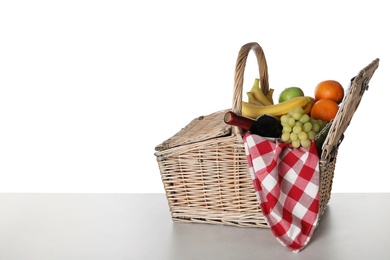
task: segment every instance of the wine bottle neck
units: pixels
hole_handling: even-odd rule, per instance
[[[239,115],[231,111],[228,111],[225,115],[224,119],[225,123],[231,125],[239,127],[245,130],[250,130],[254,120]]]

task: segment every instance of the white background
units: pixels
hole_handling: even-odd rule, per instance
[[[389,192],[389,156],[387,150],[389,94],[389,48],[388,25],[390,21],[384,1],[327,1],[322,3],[310,1],[126,1],[109,0],[40,1],[1,1],[0,6],[0,192],[96,192],[101,193],[164,192],[157,163],[154,154],[154,147],[175,133],[196,117],[231,107],[235,61],[240,47],[247,42],[257,41],[264,49],[268,63],[270,87],[275,89],[274,99],[284,87],[297,85],[310,95],[318,82],[327,79],[335,79],[347,87],[350,79],[375,58],[380,58],[379,66],[346,133],[338,154],[333,188],[334,192]],[[248,60],[244,88],[249,89],[256,74],[257,65],[251,55]]]

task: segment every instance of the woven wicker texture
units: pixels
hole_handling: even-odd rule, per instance
[[[223,117],[226,110],[222,111],[216,112],[207,116],[200,116],[194,119],[186,126],[170,138],[165,141],[156,147],[155,150],[159,151],[181,145],[189,144],[221,136],[225,136],[231,132],[230,127],[223,122]]]
[[[266,226],[265,220],[259,209],[252,182],[250,178],[242,138],[238,135],[228,135],[224,137],[215,138],[170,149],[156,153],[163,182],[172,215],[174,221],[214,223],[242,226]]]
[[[170,138],[155,147],[155,152],[173,221],[178,222],[191,222],[232,225],[243,227],[267,227],[266,221],[259,207],[249,172],[242,136],[242,129],[226,125],[223,121],[223,117],[226,111],[231,110],[237,113],[241,114],[244,74],[247,58],[252,50],[256,56],[259,70],[259,76],[262,89],[266,94],[269,90],[267,62],[262,48],[258,43],[252,42],[242,46],[238,54],[234,78],[232,108],[223,110],[193,119],[190,123]],[[324,145],[324,151],[321,155],[320,162],[320,214],[322,215],[330,198],[332,183],[335,167],[337,152],[344,133],[360,101],[362,94],[378,65],[378,58],[358,74],[353,80],[348,92],[332,125]]]
[[[331,194],[332,182],[334,175],[336,160],[339,147],[344,137],[344,134],[351,121],[353,116],[359,105],[363,95],[368,89],[368,85],[374,73],[379,65],[379,59],[375,59],[368,65],[358,73],[356,77],[352,78],[351,83],[347,91],[344,99],[335,118],[332,123],[323,145],[319,164],[320,168],[321,176],[320,190],[322,191],[320,195],[320,212],[324,212],[326,206],[330,199]]]

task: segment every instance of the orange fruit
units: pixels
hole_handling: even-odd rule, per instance
[[[310,116],[315,119],[319,119],[324,121],[329,122],[333,119],[334,119],[338,111],[339,107],[337,103],[333,100],[329,99],[320,99],[314,103],[311,109]]]
[[[321,82],[316,86],[314,94],[315,94],[315,98],[316,100],[325,99],[330,99],[334,101],[338,104],[340,104],[343,99],[344,95],[344,89],[341,84],[337,81],[333,80],[326,80]]]

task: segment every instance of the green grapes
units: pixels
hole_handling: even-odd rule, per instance
[[[302,125],[304,126],[302,127],[304,132],[309,133],[307,132],[311,131],[313,126],[311,122],[306,122]]]
[[[295,125],[292,130],[294,133],[298,134],[302,131],[302,127],[299,125]]]
[[[314,140],[316,136],[326,124],[326,122],[321,120],[317,120],[304,113],[303,108],[296,108],[298,109],[291,110],[288,114],[281,116],[280,120],[283,127],[281,138],[282,141],[290,143],[294,148],[304,147],[305,148],[310,148],[312,140]]]
[[[290,133],[289,132],[286,132],[282,133],[281,139],[285,142],[288,142],[290,139]]]

